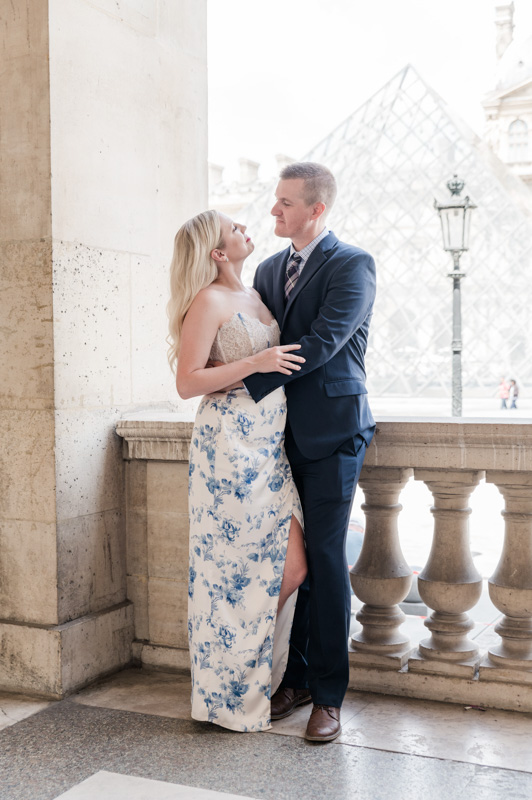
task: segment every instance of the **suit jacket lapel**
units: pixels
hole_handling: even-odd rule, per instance
[[[278,254],[272,267],[273,285],[273,309],[271,309],[277,320],[280,327],[281,325],[285,310],[284,287],[285,282],[286,266],[290,250],[290,247]]]
[[[337,241],[336,237],[331,232],[314,249],[304,267],[300,277],[289,296],[284,312],[283,323],[288,312],[299,294],[328,259],[330,250]]]

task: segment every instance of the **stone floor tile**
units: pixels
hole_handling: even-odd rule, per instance
[[[191,719],[190,710],[190,701],[191,685],[186,676],[135,670],[126,670],[101,681],[97,684],[79,692],[71,698],[74,702],[85,705],[180,719]],[[273,722],[269,732],[284,735],[304,737],[306,728],[312,705],[308,704],[299,708],[287,718]],[[368,705],[372,696],[349,691],[344,700],[341,717],[343,726]]]
[[[51,701],[41,700],[23,695],[0,692],[0,731],[46,708],[56,701]]]
[[[313,744],[298,737],[235,733],[197,722],[88,706],[67,699],[0,732],[0,795],[3,800],[52,800],[102,771],[187,787],[191,786],[222,793],[222,800],[229,794],[262,800],[400,800],[425,797],[440,800],[463,796],[481,800],[499,800],[502,796],[516,800],[528,800],[532,795],[532,773],[443,760],[436,751],[428,757],[390,752],[370,747]],[[364,708],[354,719],[367,713]],[[98,793],[93,800],[102,800]]]
[[[56,800],[109,800],[252,800],[241,795],[223,793],[206,789],[181,785],[104,771],[100,771],[56,798]]]
[[[415,755],[435,757],[442,759],[522,771],[532,774],[532,762],[530,744],[532,737],[532,714],[490,709],[481,711],[458,705],[399,698],[369,696],[370,700],[362,711],[344,724],[341,743]]]
[[[129,669],[112,676],[80,692],[71,698],[76,702],[85,705],[181,719],[190,719],[190,702],[191,686],[189,677],[184,675]]]

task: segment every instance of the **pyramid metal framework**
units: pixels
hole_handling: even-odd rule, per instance
[[[409,65],[303,158],[328,165],[337,178],[340,192],[328,223],[340,239],[359,245],[373,254],[377,262],[378,292],[367,355],[368,387],[372,393],[414,396],[449,396],[451,383],[452,280],[447,276],[452,268],[451,256],[443,251],[439,219],[432,203],[449,196],[445,184],[455,172],[466,181],[466,192],[478,207],[472,219],[470,251],[462,256],[461,267],[467,277],[462,281],[463,381],[466,394],[492,394],[502,375],[515,378],[521,385],[532,384],[532,194],[446,104]],[[257,245],[249,269],[253,270],[261,259],[286,245],[272,234],[273,222],[270,215],[275,183],[239,214]]]

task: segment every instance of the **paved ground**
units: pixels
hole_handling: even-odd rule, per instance
[[[391,417],[438,418],[451,416],[451,398],[409,398],[397,396],[378,397],[370,394],[370,403],[374,416],[379,419]],[[532,420],[532,391],[528,390],[518,399],[518,409],[500,410],[500,401],[495,396],[486,398],[476,398],[465,396],[463,400],[463,416],[466,421],[476,418],[488,418],[500,421],[510,422],[514,420],[522,421],[526,419]]]
[[[429,797],[433,800],[464,796],[480,800],[498,800],[504,796],[516,800],[532,798],[532,761],[529,756],[532,730],[532,715],[490,710],[483,712],[454,705],[348,692],[343,717],[344,735],[331,745],[313,745],[302,738],[308,709],[301,708],[294,717],[274,724],[272,733],[240,734],[190,720],[188,712],[189,685],[185,677],[127,670],[65,701],[50,704],[17,723],[15,708],[11,707],[12,722],[0,732],[0,797],[4,800],[226,800],[237,798],[261,798],[265,800],[344,800],[408,800]],[[0,709],[9,701],[8,696],[0,696]]]

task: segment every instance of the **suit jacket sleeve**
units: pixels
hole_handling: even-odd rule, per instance
[[[332,276],[317,318],[312,323],[310,332],[295,342],[301,345],[301,350],[296,352],[307,360],[300,370],[287,375],[276,372],[266,373],[255,373],[244,379],[244,384],[253,398],[257,402],[277,388],[301,377],[318,368],[330,360],[356,332],[372,309],[376,288],[375,264],[373,258],[367,253],[350,256],[336,268]],[[297,298],[295,302],[301,302],[301,298]]]

